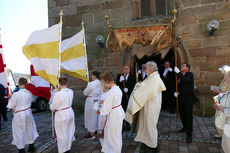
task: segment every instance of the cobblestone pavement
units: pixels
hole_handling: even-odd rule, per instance
[[[176,115],[172,115],[165,112],[162,112],[160,116],[158,124],[159,136],[160,153],[223,153],[221,148],[220,141],[213,138],[216,133],[214,125],[214,118],[194,117],[193,134],[193,143],[188,145],[185,141],[186,135],[183,133],[177,133],[178,130],[182,128],[180,120]],[[51,114],[48,110],[47,112],[37,113],[33,113],[39,135],[39,136],[35,143],[35,147],[37,148],[37,152],[44,153],[57,153],[57,147],[55,141],[52,137],[51,126]],[[76,139],[73,143],[71,151],[73,153],[100,153],[101,148],[98,139],[92,140],[85,140],[84,136],[87,132],[84,128],[83,115],[76,115]],[[11,123],[12,119],[12,115],[10,112],[8,113],[9,119],[7,122],[3,122],[2,128],[3,128],[0,132],[0,153],[16,153],[17,151],[16,146],[11,145],[12,138]],[[135,135],[127,132],[123,134],[123,142],[122,153],[138,153],[140,148],[140,144],[133,141]],[[25,147],[28,148],[28,146]]]

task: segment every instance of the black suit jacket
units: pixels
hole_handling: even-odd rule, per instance
[[[129,98],[133,90],[136,83],[136,79],[135,75],[131,74],[130,73],[126,82],[124,79],[125,83],[125,87],[128,88],[128,96]],[[116,83],[120,88],[121,89],[123,94],[122,97],[122,105],[125,110],[126,110],[126,109],[128,102],[127,98],[126,97],[126,92],[125,94],[124,89],[123,82],[120,82],[120,76],[122,75],[118,74],[117,76]]]
[[[172,72],[168,71],[165,78],[163,75],[164,71],[161,75],[161,77],[166,87],[166,90],[169,91],[174,92],[175,90],[175,83],[176,85],[175,80],[175,74],[172,70]]]
[[[194,94],[194,76],[192,72],[188,72],[185,74],[183,75],[180,71],[177,76],[178,76],[178,85],[179,93],[182,94]]]

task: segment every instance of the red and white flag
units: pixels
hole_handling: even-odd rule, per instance
[[[51,94],[50,89],[50,83],[45,80],[36,74],[34,69],[33,65],[30,66],[31,78],[31,83],[27,84],[26,89],[32,93],[33,95],[45,98],[50,99]]]
[[[1,34],[0,37],[0,84],[1,84],[5,87],[6,91],[5,97],[6,95],[8,98],[9,94],[9,90],[10,92],[9,88],[9,84],[8,80],[7,73],[6,65],[3,52],[3,47],[1,41]]]

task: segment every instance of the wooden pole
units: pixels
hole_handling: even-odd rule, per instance
[[[174,8],[172,12],[174,16],[174,17],[171,21],[173,25],[174,35],[174,51],[175,63],[175,67],[176,67],[178,66],[177,61],[177,46],[176,31],[176,17],[177,11],[174,5]],[[176,93],[178,93],[178,80],[177,73],[175,73],[176,90]],[[177,113],[176,111],[177,116],[179,115],[178,100],[178,95],[176,98],[176,107],[177,111],[176,109]]]
[[[115,52],[117,64],[120,72],[121,77],[122,75],[122,70],[120,65],[120,61],[118,55],[117,49],[115,43],[112,31],[112,26],[109,22],[109,17],[107,14],[105,17],[105,21],[106,20],[109,27],[109,30],[112,41],[112,44]],[[128,93],[126,92],[125,91],[126,99],[129,100]],[[123,79],[122,84],[123,82],[123,87],[126,88],[125,82]]]

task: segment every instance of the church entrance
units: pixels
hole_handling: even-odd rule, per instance
[[[135,67],[137,65],[139,70],[141,68],[143,64],[145,64],[150,61],[153,61],[157,63],[158,69],[158,70],[160,74],[163,73],[164,69],[164,63],[167,61],[169,61],[171,65],[172,69],[173,68],[175,64],[174,59],[174,50],[172,49],[171,48],[163,59],[162,58],[161,54],[159,54],[155,55],[153,52],[153,54],[149,56],[145,55],[141,58],[138,58],[135,54],[134,58],[136,63],[132,63],[135,64],[130,67]],[[133,69],[134,71],[136,70],[134,69]]]

